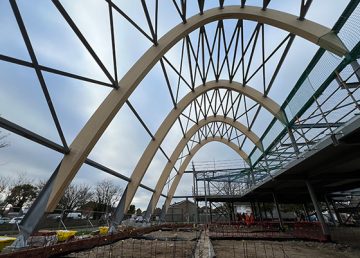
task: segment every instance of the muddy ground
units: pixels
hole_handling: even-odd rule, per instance
[[[65,257],[87,257],[91,258],[106,257],[146,257],[167,258],[174,257],[179,258],[184,257],[191,257],[196,244],[196,240],[199,233],[197,232],[169,231],[156,231],[145,235],[140,239],[126,239],[110,245],[99,247],[86,251],[78,253],[73,253]]]
[[[307,257],[312,258],[360,258],[360,249],[351,248],[345,245],[328,243],[293,241],[285,241],[281,242],[273,241],[233,240],[212,240],[212,242],[217,258],[240,257],[252,258],[269,257],[275,258],[280,257],[303,258]],[[159,258],[186,257],[191,257],[194,249],[196,245],[196,241],[200,233],[196,231],[156,231],[145,235],[139,239],[126,239],[110,245],[99,247],[83,252],[70,254],[66,257],[87,257],[91,258],[104,257],[155,257]]]
[[[294,241],[277,242],[273,241],[229,240],[213,240],[212,242],[214,249],[217,258],[238,257],[244,257],[248,258],[259,257],[276,257],[307,258],[305,257],[314,258],[360,258],[360,249],[353,249],[344,245],[328,243]]]

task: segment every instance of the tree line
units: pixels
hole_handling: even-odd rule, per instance
[[[55,210],[65,211],[82,210],[84,209],[89,211],[100,212],[111,212],[112,209],[119,200],[123,190],[108,179],[103,179],[95,184],[93,187],[86,184],[77,184],[73,183],[68,186],[63,196],[59,202]],[[22,211],[24,208],[29,207],[39,194],[44,187],[46,183],[45,181],[36,181],[27,177],[25,173],[20,174],[14,179],[4,176],[0,176],[0,206],[2,207],[1,212],[3,214],[9,211],[18,212]]]
[[[95,184],[95,186],[90,186],[86,184],[77,184],[73,183],[68,186],[64,193],[55,210],[57,211],[61,211],[66,218],[66,212],[77,210],[86,210],[90,212],[97,212],[97,216],[101,216],[101,213],[108,214],[120,199],[122,192],[121,187],[117,186],[109,179],[103,179]],[[42,189],[45,187],[46,181],[40,180],[36,181],[26,176],[26,173],[19,173],[16,179],[0,175],[0,216],[6,215],[5,213],[10,211],[17,212],[21,212],[26,207],[30,207],[32,203],[38,196]],[[0,149],[10,146],[9,142],[4,141],[10,134],[5,134],[0,130]],[[131,205],[127,214],[134,214],[141,215],[141,209],[136,210],[135,205]]]

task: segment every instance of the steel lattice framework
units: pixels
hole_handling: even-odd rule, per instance
[[[114,226],[121,222],[133,199],[139,186],[153,193],[146,214],[149,219],[161,196],[165,197],[165,212],[169,205],[184,172],[196,152],[209,142],[216,141],[226,144],[240,155],[246,163],[242,172],[233,174],[233,180],[244,178],[248,186],[255,185],[291,160],[298,158],[325,135],[331,134],[359,111],[359,89],[360,71],[357,61],[360,52],[359,39],[360,31],[357,25],[360,20],[359,0],[351,0],[343,14],[332,29],[304,18],[313,0],[299,1],[299,16],[267,8],[271,0],[264,0],[262,6],[249,6],[242,0],[236,5],[226,5],[226,1],[219,1],[217,7],[207,10],[205,0],[197,0],[197,15],[187,16],[189,5],[186,0],[172,1],[176,11],[182,22],[160,37],[158,31],[159,0],[154,1],[154,15],[150,14],[147,1],[140,0],[150,35],[114,2],[110,0],[104,1],[109,10],[113,71],[108,70],[68,12],[59,0],[51,1],[64,19],[64,26],[69,26],[107,77],[108,83],[39,64],[20,10],[15,0],[9,1],[31,60],[31,62],[0,54],[0,60],[35,69],[40,84],[61,141],[60,145],[0,116],[1,127],[63,154],[63,159],[55,170],[41,193],[20,225],[21,233],[16,244],[24,245],[28,236],[34,231],[42,215],[53,210],[83,163],[113,175],[128,182],[116,211],[116,215],[112,222]],[[115,116],[124,105],[128,106],[152,139],[149,143],[130,178],[87,157]],[[45,72],[113,88],[70,145],[66,140],[44,78]],[[156,64],[160,64],[173,107],[156,132],[152,132],[128,99],[139,84]],[[295,85],[287,85],[293,89],[284,103],[278,103],[268,96],[291,48],[296,35],[320,47],[311,62]],[[117,67],[120,61],[116,56],[116,38],[114,32],[114,15],[119,15],[153,44],[122,78],[119,77]],[[154,189],[140,183],[157,151],[162,152],[168,161]],[[180,126],[183,137],[170,155],[163,150],[162,143],[171,129],[177,122]],[[267,50],[265,31],[270,26],[285,32],[282,38],[271,50]],[[253,129],[255,123],[261,118],[262,110],[273,118],[263,134],[256,134]],[[168,54],[176,45],[180,50],[177,54],[180,65],[174,64]],[[171,187],[167,194],[163,194],[164,186],[171,182]],[[255,26],[247,28],[246,21],[252,21]],[[175,74],[177,82],[170,80],[170,73]],[[267,67],[270,62],[276,63],[275,67]],[[245,146],[249,146],[250,152],[243,151]],[[175,176],[171,177],[171,171],[175,171]],[[228,20],[233,22],[231,26],[227,24]]]

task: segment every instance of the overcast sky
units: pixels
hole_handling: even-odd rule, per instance
[[[40,64],[106,82],[107,78],[70,28],[51,1],[27,0],[18,0],[17,2],[37,57]],[[34,69],[24,67],[0,61],[0,115],[7,119],[56,142],[61,143],[57,133]],[[109,92],[110,88],[44,72],[45,80],[68,144],[72,142],[74,138]],[[150,140],[149,136],[127,106],[124,106],[116,116],[91,153],[89,157],[129,177]],[[12,133],[6,139],[10,146],[0,150],[0,174],[12,177],[21,172],[38,179],[47,179],[61,160],[62,155]],[[109,20],[107,2],[100,0],[62,0],[62,4],[89,42],[108,70],[113,73]],[[150,72],[129,99],[153,134],[173,107],[159,63]],[[318,48],[318,47],[297,37],[282,69],[269,95],[281,104]],[[151,46],[150,42],[117,13],[114,12],[117,60],[119,79],[123,76],[140,56]],[[31,61],[8,1],[0,1],[0,54]],[[330,1],[326,0],[314,0],[306,18],[329,27],[333,26],[349,1],[345,0]],[[237,154],[225,145],[218,143],[209,143],[198,152],[194,158],[194,162],[227,160],[231,163],[241,162]],[[170,0],[159,0],[159,37],[182,21]],[[114,2],[145,31],[150,34],[140,2],[119,0]],[[92,184],[104,178],[110,178],[117,184],[125,188],[125,182],[83,164],[74,182]],[[150,187],[155,187],[157,179],[167,161],[162,153],[157,153],[142,182]],[[273,0],[268,7],[298,15],[301,0],[291,1]],[[178,124],[174,126],[162,145],[169,157],[182,135]],[[285,32],[266,26],[267,46],[276,46]],[[136,207],[146,208],[150,195],[146,190],[139,189],[134,200]],[[191,176],[185,175],[175,195],[191,194],[192,181]],[[263,110],[264,120],[254,126],[254,131],[260,135],[266,128],[272,117]],[[179,43],[166,55],[174,64],[179,65]],[[198,13],[196,1],[188,1],[188,17]],[[206,4],[205,9],[213,8],[219,1],[211,0]],[[154,13],[154,1],[147,1],[150,12]],[[262,1],[249,1],[247,5],[261,5]],[[225,1],[225,4],[238,4],[239,1]],[[170,74],[170,80],[176,81],[176,74]],[[208,33],[214,30],[214,26],[208,25]],[[231,26],[235,21],[227,21],[225,26]],[[255,80],[251,86],[258,88]],[[252,22],[248,22],[249,27],[256,25]],[[183,88],[182,95],[187,93]]]

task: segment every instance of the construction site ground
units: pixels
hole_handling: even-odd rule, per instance
[[[217,258],[235,257],[244,257],[248,258],[257,257],[288,257],[303,258],[307,257],[312,258],[328,258],[333,257],[356,258],[360,257],[360,249],[350,247],[342,244],[314,242],[294,241],[275,241],[233,240],[211,240]],[[133,238],[122,240],[113,244],[94,248],[83,252],[69,254],[65,257],[89,257],[93,258],[98,257],[157,257],[161,258],[170,257],[192,257],[196,246],[197,240],[200,235],[199,231],[181,231],[176,230],[168,231],[164,231],[160,230],[147,234],[140,238]],[[205,251],[200,257],[207,257]]]
[[[198,231],[191,231],[188,229],[184,231],[180,230],[163,231],[163,230],[153,232],[146,234],[139,238],[134,239],[134,238],[125,239],[112,244],[93,248],[93,249],[77,253],[73,253],[66,256],[67,257],[89,257],[93,258],[98,257],[155,257],[159,258],[172,257],[191,257],[194,251],[199,233]]]
[[[217,258],[238,257],[254,258],[257,257],[280,257],[303,258],[360,258],[360,249],[354,249],[348,246],[342,244],[296,241],[283,241],[279,242],[275,241],[264,241],[242,240],[211,240]]]
[[[2,252],[0,256],[5,257],[27,258],[32,257],[116,257],[157,257],[161,258],[172,257],[213,257],[208,254],[215,254],[217,258],[228,257],[303,257],[318,258],[337,257],[360,258],[360,246],[358,241],[359,233],[358,228],[339,228],[331,231],[333,239],[336,243],[316,241],[291,240],[272,235],[276,237],[268,240],[259,237],[259,233],[262,236],[257,227],[252,228],[244,227],[236,227],[231,225],[211,227],[212,231],[205,227],[195,227],[189,224],[165,224],[157,226],[138,228],[123,228],[123,232],[113,235],[80,235],[65,242],[50,244],[49,243],[18,251],[7,253]]]

